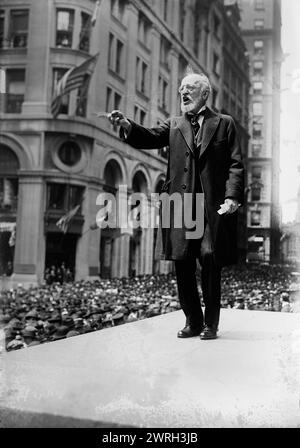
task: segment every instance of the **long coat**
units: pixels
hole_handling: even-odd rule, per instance
[[[189,120],[186,115],[167,119],[160,127],[146,128],[131,121],[131,129],[127,136],[121,131],[121,138],[133,147],[140,149],[151,149],[169,146],[169,156],[166,182],[164,183],[163,190],[170,194],[179,193],[183,198],[184,193],[193,193],[195,186],[195,164],[200,176],[200,180],[204,196],[205,215],[209,226],[212,240],[212,248],[216,263],[221,266],[233,264],[237,262],[237,212],[230,215],[219,215],[217,211],[226,198],[235,198],[242,206],[244,187],[244,170],[241,151],[234,122],[231,116],[215,113],[206,107],[202,131],[195,148],[192,128]],[[187,257],[189,241],[186,237],[186,227],[175,228],[172,219],[170,228],[159,228],[156,254],[159,258],[167,260],[181,260]]]

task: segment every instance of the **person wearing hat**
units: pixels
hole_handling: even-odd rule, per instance
[[[112,317],[113,325],[116,326],[124,323],[124,313],[119,312],[119,313],[114,314]]]
[[[21,336],[19,334],[15,336],[15,337],[12,341],[7,344],[6,349],[7,351],[11,351],[20,349],[25,347],[25,345],[23,341],[22,340]]]
[[[22,332],[23,339],[26,347],[32,346],[32,342],[39,342],[37,335],[37,330],[35,327],[27,325],[25,328]],[[36,345],[35,343],[34,345]]]
[[[52,341],[56,341],[61,339],[66,338],[67,333],[69,332],[69,328],[67,326],[63,325],[62,325],[58,327],[52,337]]]
[[[66,334],[66,338],[68,338],[80,335],[80,333],[76,330],[75,329],[68,331],[68,333]]]
[[[79,317],[74,319],[75,326],[75,330],[80,334],[84,334],[85,330],[84,332],[84,322],[83,318]]]
[[[9,344],[14,340],[17,334],[17,331],[10,327],[6,327],[4,330],[5,336],[5,346],[7,350]]]

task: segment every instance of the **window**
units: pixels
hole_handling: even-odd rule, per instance
[[[124,59],[124,44],[119,40],[111,33],[109,35],[109,43],[108,60],[108,64],[109,68],[119,75],[122,76],[124,75],[125,64]]]
[[[260,123],[253,123],[253,138],[256,139],[261,138],[262,136],[262,124]]]
[[[259,211],[252,211],[251,214],[251,226],[260,226],[261,222],[261,212]]]
[[[90,46],[91,23],[91,17],[90,15],[83,12],[81,12],[81,29],[79,39],[79,49],[86,52],[89,52]]]
[[[185,22],[186,9],[185,4],[185,0],[180,0],[179,7],[179,35],[180,39],[183,43],[184,40]]]
[[[9,37],[10,45],[11,47],[18,48],[27,47],[28,26],[29,22],[29,10],[11,10],[10,15]]]
[[[168,20],[168,0],[163,0],[163,20],[167,22]]]
[[[138,27],[138,40],[142,43],[147,47],[149,46],[149,37],[151,25],[147,18],[140,12],[139,14]]]
[[[213,30],[215,37],[220,38],[220,27],[221,23],[220,20],[217,15],[214,14],[213,19]]]
[[[264,27],[264,19],[255,19],[254,24],[254,29],[263,29]]]
[[[259,187],[252,187],[251,190],[251,201],[256,202],[256,201],[260,201],[261,197],[261,188]]]
[[[68,141],[63,143],[60,147],[58,151],[58,156],[63,164],[67,165],[67,166],[71,167],[75,165],[80,161],[82,152],[81,151],[80,147],[78,145],[75,141]]]
[[[158,102],[158,106],[165,110],[166,111],[168,111],[169,106],[168,95],[168,82],[161,76],[159,76],[159,83]]]
[[[22,105],[24,100],[25,90],[25,69],[8,69],[6,72],[6,88],[7,96],[6,94],[5,113],[21,113],[22,109]]]
[[[252,179],[255,180],[261,179],[262,175],[262,168],[259,166],[253,166],[251,172]]]
[[[120,21],[122,22],[124,21],[124,17],[126,1],[124,0],[111,0],[111,14]]]
[[[218,108],[218,91],[216,89],[212,88],[212,104],[213,108],[217,110]]]
[[[264,10],[264,0],[255,0],[255,9],[258,10]]]
[[[57,9],[56,37],[56,47],[64,47],[71,48],[72,46],[73,35],[74,21],[74,11],[69,9]]]
[[[255,40],[254,43],[254,53],[257,55],[263,55],[264,51],[264,42],[261,40]]]
[[[114,43],[115,39],[113,34],[109,33],[109,41],[108,58],[108,64],[109,68],[113,69],[114,67]]]
[[[117,39],[116,54],[116,67],[115,69],[116,73],[121,74],[122,68],[123,50],[124,46],[122,42],[118,40]]]
[[[220,74],[220,60],[219,56],[215,53],[213,53],[213,71],[218,77]]]
[[[63,76],[68,70],[69,69],[62,68],[58,68],[53,70],[53,89],[52,87],[53,93],[53,95],[55,91],[58,83]],[[60,108],[58,113],[61,114],[68,114],[69,106],[69,94],[67,94],[62,97],[61,102]]]
[[[263,113],[262,103],[258,102],[254,102],[253,105],[253,115],[256,116],[261,116]]]
[[[198,56],[199,48],[201,36],[201,17],[199,13],[197,8],[201,8],[196,3],[195,7],[194,24],[193,49],[193,50],[196,56],[197,58]]]
[[[139,124],[144,126],[145,124],[146,116],[146,112],[142,109],[137,106],[135,106],[134,109],[134,121],[135,121]]]
[[[108,87],[107,89],[106,98],[106,112],[111,112],[112,110],[112,89]]]
[[[84,191],[84,187],[64,184],[56,183],[48,183],[47,188],[47,210],[69,211],[77,205],[80,205],[82,201]],[[78,214],[80,209],[79,209],[77,213]]]
[[[110,112],[113,110],[122,108],[122,96],[109,87],[107,87],[106,100],[106,112]],[[118,127],[117,126],[113,126],[114,131],[118,131]]]
[[[4,10],[0,10],[0,48],[3,48],[4,46],[4,28],[5,14]]]
[[[117,109],[120,109],[121,105],[121,102],[122,98],[120,94],[119,96],[119,94],[115,92],[115,107],[113,108]]]
[[[262,152],[262,145],[258,144],[253,144],[252,147],[252,157],[260,157]]]
[[[262,76],[263,72],[263,61],[254,61],[253,66],[253,75],[256,76]]]
[[[262,94],[263,84],[261,81],[257,81],[253,83],[253,93],[256,94]]]
[[[77,89],[76,108],[75,116],[76,115],[77,116],[86,117],[87,110],[88,94],[89,83],[90,81],[91,75],[87,74],[84,79],[82,86]]]
[[[137,56],[136,63],[136,89],[142,93],[146,95],[148,92],[148,65],[138,57]]]
[[[171,46],[169,42],[162,36],[161,35],[160,48],[160,63],[164,65],[168,68],[169,68],[169,62],[170,50]]]

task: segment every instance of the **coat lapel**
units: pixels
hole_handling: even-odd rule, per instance
[[[194,156],[194,151],[193,133],[192,128],[190,122],[185,115],[184,115],[177,120],[177,125],[189,149]]]
[[[220,121],[220,117],[215,113],[208,108],[206,110],[203,126],[202,138],[197,143],[198,145],[201,144],[200,155],[199,153],[199,158],[202,156],[209,144],[218,126]]]

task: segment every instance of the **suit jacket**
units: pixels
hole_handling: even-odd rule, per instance
[[[233,198],[243,205],[244,187],[244,170],[241,151],[234,121],[230,116],[216,113],[206,107],[203,125],[202,139],[199,134],[197,143],[195,146],[191,124],[187,116],[174,117],[167,120],[160,126],[152,128],[144,128],[131,120],[131,129],[126,138],[121,128],[120,136],[127,143],[136,148],[145,149],[151,149],[169,146],[167,178],[162,189],[170,194],[179,193],[183,198],[184,193],[193,193],[195,186],[195,172],[199,174],[204,197],[205,213],[212,237],[212,247],[216,263],[222,266],[237,263],[237,212],[230,215],[219,215],[217,211],[226,198]],[[178,228],[173,225],[177,210],[170,224],[170,228],[159,228],[156,254],[159,258],[167,260],[181,260],[186,258],[190,241],[186,237],[186,227]]]

